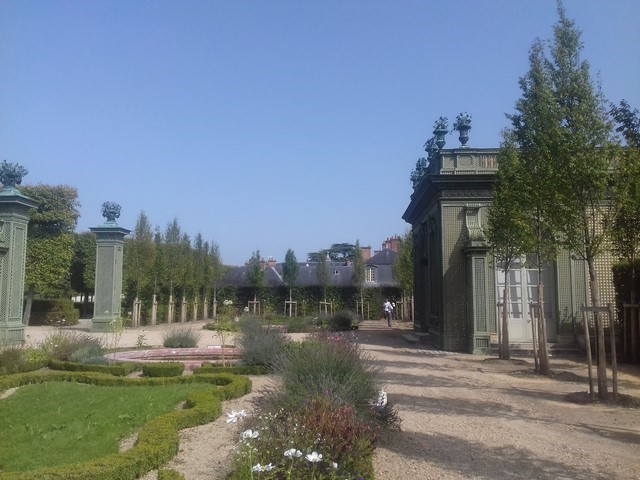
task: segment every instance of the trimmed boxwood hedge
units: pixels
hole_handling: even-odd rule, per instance
[[[95,372],[104,373],[117,376],[125,376],[135,371],[141,370],[142,366],[136,363],[130,362],[117,363],[109,365],[99,365],[83,364],[74,362],[62,361],[55,359],[50,359],[48,366],[53,370],[88,372]]]
[[[166,470],[162,469],[158,471],[157,480],[185,480],[185,477],[180,473],[175,470],[170,469]]]
[[[144,377],[173,377],[182,375],[185,367],[183,363],[179,362],[162,362],[158,363],[150,363],[142,365],[142,373]]]
[[[243,375],[265,375],[268,371],[266,367],[261,365],[241,366],[221,366],[208,363],[204,363],[199,367],[193,368],[193,373],[227,373]]]
[[[56,381],[65,381],[105,386],[124,386],[185,384],[192,383],[209,383],[213,387],[207,391],[190,393],[186,398],[184,409],[172,412],[153,418],[143,426],[139,432],[137,442],[131,449],[121,453],[108,455],[88,462],[72,464],[26,472],[0,472],[0,480],[132,480],[160,467],[177,455],[179,444],[178,430],[211,422],[221,415],[221,401],[240,397],[251,392],[251,381],[248,377],[230,374],[202,374],[176,377],[136,378],[119,377],[95,372],[39,371],[0,377],[0,391],[29,384]]]

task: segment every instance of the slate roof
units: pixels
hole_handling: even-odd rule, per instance
[[[393,277],[393,265],[397,259],[397,252],[385,249],[370,258],[366,263],[366,268],[375,268],[375,274],[376,282],[366,282],[364,287],[398,287],[397,283]],[[342,262],[327,262],[329,286],[338,287],[355,287],[352,279],[353,271],[353,265]],[[316,274],[318,262],[299,262],[299,272],[296,282],[296,287],[307,287],[320,286]],[[225,274],[221,281],[221,286],[249,287],[247,272],[248,266],[234,267]],[[266,266],[264,273],[264,286],[270,288],[285,286],[282,278],[283,264],[278,262],[274,267]]]

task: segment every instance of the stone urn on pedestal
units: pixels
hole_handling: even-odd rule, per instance
[[[447,117],[439,117],[439,119],[435,122],[434,127],[433,133],[435,137],[435,143],[439,150],[443,148],[445,144],[445,135],[449,132],[448,121]]]
[[[459,132],[459,140],[461,144],[461,148],[468,148],[467,143],[469,139],[468,133],[471,128],[471,117],[468,113],[464,112],[457,115],[453,128],[453,130]]]

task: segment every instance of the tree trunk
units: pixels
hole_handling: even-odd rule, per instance
[[[505,287],[503,292],[502,325],[502,347],[501,352],[502,356],[501,358],[505,360],[510,360],[509,332],[508,334],[508,310],[509,292],[508,273],[507,271],[505,282]]]
[[[538,306],[539,310],[538,329],[538,342],[539,364],[539,369],[538,373],[541,375],[549,375],[549,359],[547,345],[546,320],[544,314],[544,286],[541,280],[542,278],[542,268],[539,266],[538,279],[539,277],[538,292]]]
[[[598,395],[601,400],[607,400],[608,396],[606,365],[606,353],[603,317],[599,312],[594,312],[596,328],[597,344],[597,375]],[[600,294],[598,281],[593,258],[587,258],[587,263],[589,272],[591,299],[593,307],[600,307]],[[609,320],[613,323],[613,317]]]
[[[34,292],[33,287],[29,287],[27,291],[25,306],[23,314],[23,325],[29,326],[30,319],[32,307]]]

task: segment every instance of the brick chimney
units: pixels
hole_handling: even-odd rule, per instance
[[[367,246],[365,247],[361,247],[361,251],[362,253],[363,259],[365,262],[371,258],[371,246]]]
[[[400,239],[397,235],[388,238],[384,241],[382,245],[382,250],[387,249],[391,250],[397,253],[399,249]]]
[[[277,262],[276,261],[273,257],[269,257],[267,262],[267,266],[272,268],[276,267]]]

